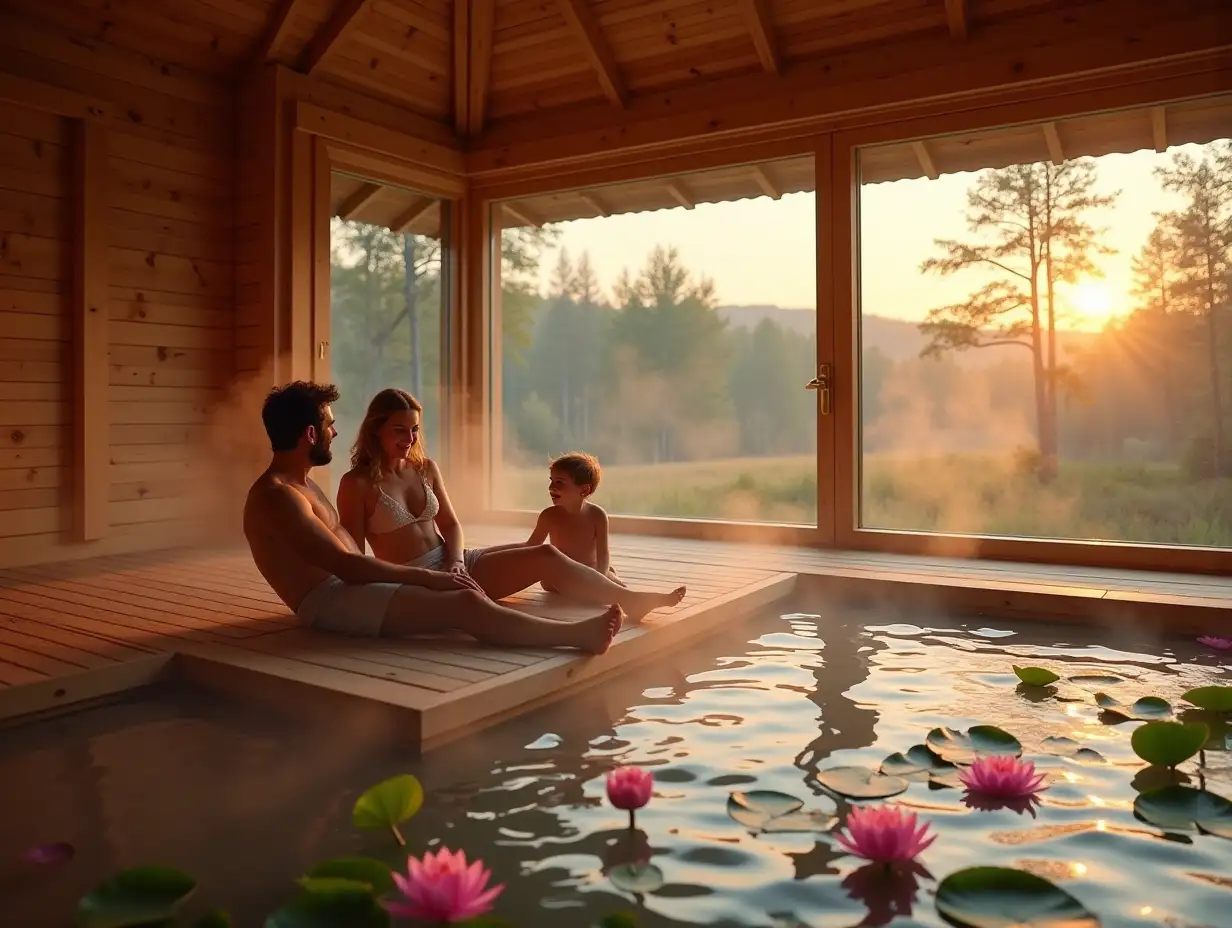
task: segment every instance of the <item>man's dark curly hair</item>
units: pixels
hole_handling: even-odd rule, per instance
[[[335,385],[301,381],[297,381],[272,389],[262,407],[262,418],[273,452],[293,450],[306,429],[311,426],[321,429],[324,423],[324,406],[337,402],[340,395]]]

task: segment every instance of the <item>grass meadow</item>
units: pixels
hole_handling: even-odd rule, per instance
[[[1100,540],[1196,546],[1232,546],[1232,479],[1189,480],[1176,467],[1148,464],[1063,463],[1057,480],[1043,486],[1010,455],[951,454],[934,456],[866,455],[862,466],[861,525],[868,528],[1010,536]],[[613,514],[815,525],[817,492],[815,460],[811,455],[606,467],[595,501]],[[536,510],[548,504],[546,468],[525,470],[505,469],[507,506]]]

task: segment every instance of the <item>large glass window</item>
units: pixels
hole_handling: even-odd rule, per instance
[[[859,151],[860,525],[864,528],[1219,547],[1232,545],[1232,253],[1232,98],[1222,96],[972,134],[878,146]]]
[[[494,298],[496,378],[493,495],[497,508],[538,510],[547,504],[547,461],[560,453],[579,449],[599,456],[604,471],[595,501],[612,513],[713,520],[815,524],[817,516],[817,398],[804,387],[817,373],[816,320],[816,218],[812,156],[502,202],[493,208],[502,251]]]
[[[334,172],[331,193],[330,339],[331,375],[342,396],[335,409],[340,442],[348,454],[369,401],[378,391],[392,386],[408,391],[424,405],[423,434],[429,455],[440,459],[444,451],[441,441],[444,425],[445,320],[447,303],[443,255],[448,207],[441,200],[412,191]]]

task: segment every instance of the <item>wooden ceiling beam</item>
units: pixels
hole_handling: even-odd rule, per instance
[[[1165,106],[1156,106],[1151,109],[1152,140],[1155,150],[1159,153],[1167,152],[1168,146],[1167,117]]]
[[[664,185],[668,193],[682,206],[687,209],[693,209],[696,204],[693,198],[682,181],[677,180],[675,181],[667,181]]]
[[[358,24],[362,14],[370,7],[372,0],[342,0],[341,4],[326,23],[319,28],[304,48],[297,63],[297,70],[310,75],[322,62],[346,37]]]
[[[623,108],[628,104],[628,92],[621,77],[611,50],[601,31],[596,17],[588,4],[588,0],[558,0],[558,6],[566,22],[582,42],[585,54],[596,74],[605,94],[614,105]]]
[[[1060,138],[1056,122],[1047,122],[1042,125],[1050,159],[1053,163],[1059,166],[1065,163],[1064,147]]]
[[[350,220],[365,206],[369,203],[380,193],[382,185],[374,183],[365,183],[353,193],[342,201],[335,213],[342,220]]]
[[[581,193],[579,199],[586,205],[596,213],[598,217],[605,218],[611,215],[611,209],[605,204],[596,195],[585,193]]]
[[[469,0],[469,29],[468,54],[469,78],[467,84],[467,136],[474,137],[480,135],[484,128],[490,83],[495,17],[495,0]]]
[[[453,109],[455,132],[461,138],[469,132],[470,16],[470,0],[453,0],[453,31],[452,35],[453,57]]]
[[[947,23],[951,37],[957,40],[966,40],[969,33],[969,21],[966,0],[944,0]]]
[[[521,225],[535,227],[542,227],[545,223],[532,212],[521,206],[515,206],[507,202],[501,204],[503,211],[510,217]]]
[[[748,25],[753,43],[763,68],[767,73],[778,74],[781,66],[776,48],[774,27],[766,0],[740,0]]]
[[[403,233],[418,219],[430,210],[437,202],[435,198],[425,197],[416,200],[393,220],[389,226],[390,230],[396,233]]]
[[[779,200],[782,196],[782,192],[772,181],[764,169],[760,166],[753,166],[752,171],[755,182],[765,195],[775,200]]]
[[[261,65],[275,58],[276,53],[286,38],[289,25],[300,0],[278,0],[260,40],[253,58],[253,64]]]
[[[931,180],[935,180],[939,178],[939,173],[933,158],[924,141],[914,141],[910,144],[924,175]]]

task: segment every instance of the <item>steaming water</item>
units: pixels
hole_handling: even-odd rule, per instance
[[[1135,722],[1106,726],[1092,703],[1029,699],[1016,687],[1010,664],[1045,664],[1065,673],[1113,673],[1133,680],[1105,688],[1127,702],[1152,693],[1174,700],[1190,686],[1229,682],[1227,668],[1189,641],[1100,644],[1102,632],[1071,627],[953,622],[947,628],[923,628],[847,612],[839,616],[765,615],[691,649],[415,761],[369,750],[345,722],[320,730],[180,689],[6,732],[0,740],[0,794],[5,798],[0,850],[8,862],[31,843],[67,840],[79,849],[70,864],[33,873],[8,867],[0,884],[0,922],[28,927],[69,925],[74,900],[112,870],[141,863],[174,863],[201,879],[200,902],[228,906],[241,926],[261,926],[263,916],[293,894],[292,878],[327,855],[390,852],[389,836],[356,833],[349,811],[361,789],[393,773],[414,772],[428,791],[424,809],[406,828],[412,851],[438,841],[482,855],[507,888],[498,911],[525,925],[582,927],[621,907],[638,910],[641,925],[941,926],[932,898],[937,881],[955,869],[985,863],[1025,868],[1057,882],[1099,913],[1106,928],[1232,926],[1232,841],[1194,834],[1167,838],[1131,814],[1136,789],[1146,787],[1128,741]],[[921,858],[930,876],[880,887],[826,835],[752,835],[725,815],[726,796],[733,789],[776,789],[818,804],[815,771],[844,763],[877,766],[885,755],[921,743],[930,727],[998,723],[1058,776],[1031,812],[970,810],[959,792],[915,784],[895,800],[916,808],[940,836]],[[637,817],[637,833],[603,799],[603,774],[618,762],[648,765],[658,780],[655,798]],[[635,897],[614,887],[602,871],[640,845],[651,847],[666,882],[656,891]],[[1109,759],[1102,767],[1039,755],[1032,749],[1051,734],[1081,739]],[[1227,768],[1207,783],[1215,791],[1232,796]],[[1228,754],[1211,751],[1207,764],[1232,768]]]

